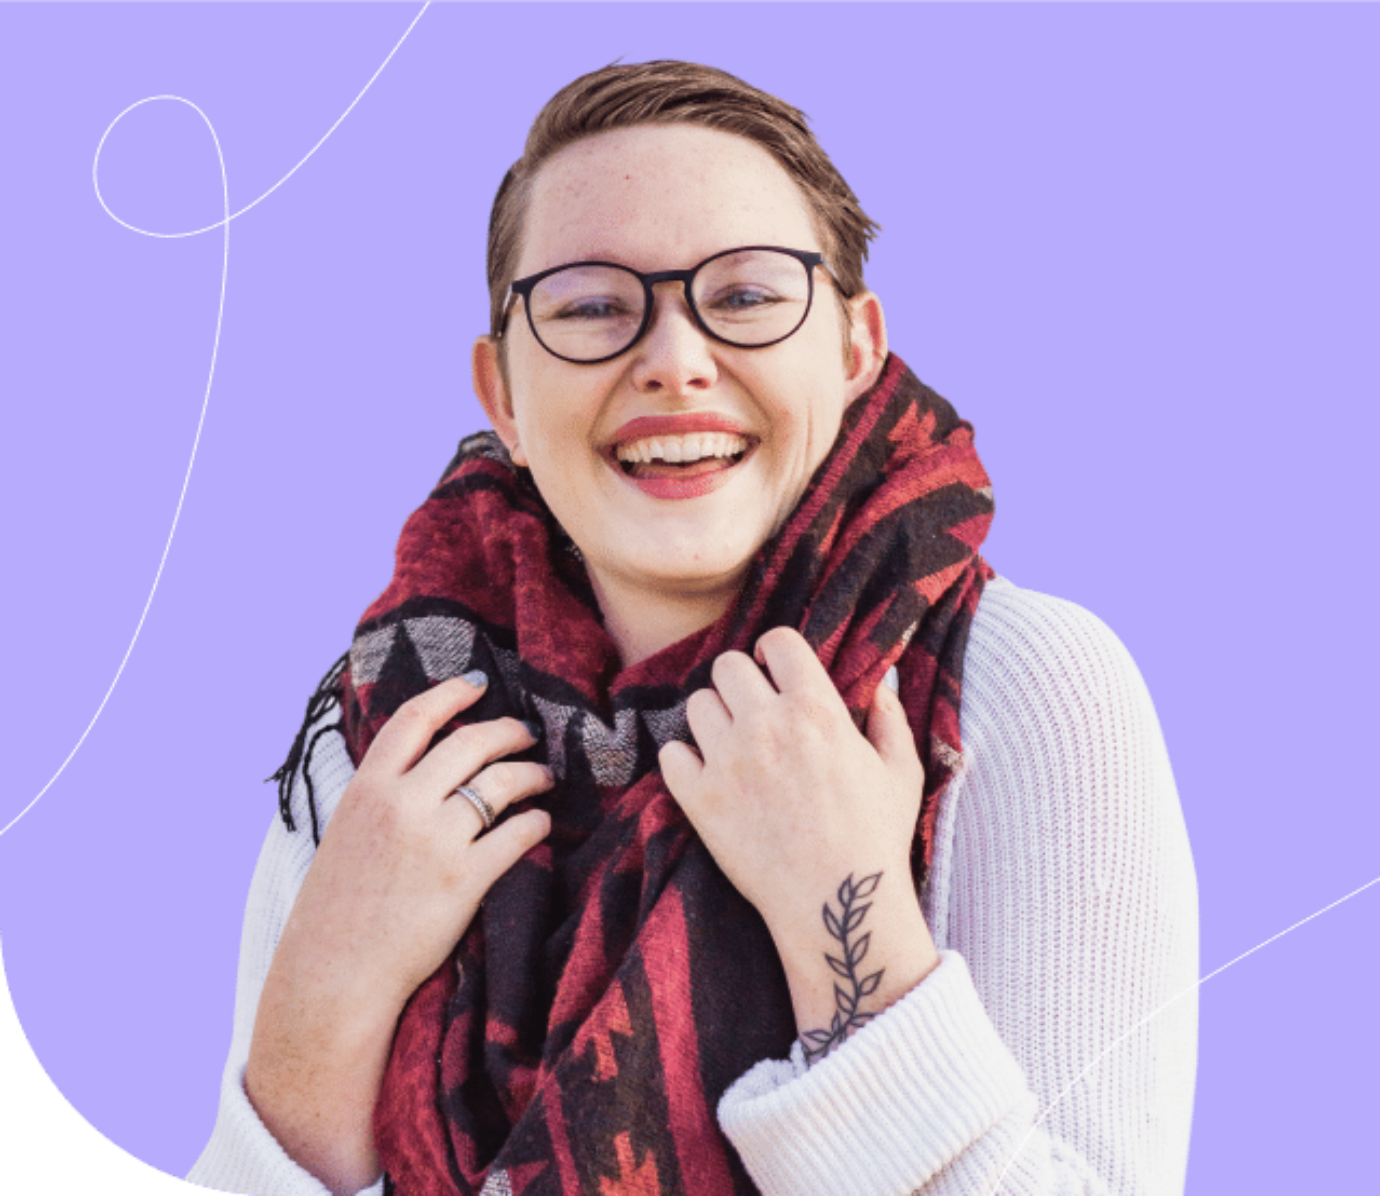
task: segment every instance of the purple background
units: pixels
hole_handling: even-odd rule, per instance
[[[14,999],[33,1048],[63,1092],[105,1135],[165,1171],[185,1172],[209,1135],[229,1032],[242,901],[276,798],[262,779],[281,762],[310,692],[390,573],[395,533],[480,412],[469,391],[468,346],[487,323],[482,254],[489,201],[539,105],[563,82],[617,58],[683,57],[726,67],[800,105],[883,231],[867,274],[886,304],[893,346],[974,423],[998,501],[987,557],[1018,584],[1070,598],[1099,614],[1131,649],[1157,702],[1190,830],[1200,880],[1204,974],[1380,873],[1370,742],[1379,651],[1372,609],[1380,184],[1376,147],[1380,10],[1373,7],[449,6],[432,8],[371,91],[304,169],[232,226],[224,326],[204,437],[166,572],[128,669],[94,732],[56,786],[0,843],[0,927]],[[176,93],[203,107],[219,134],[235,210],[275,184],[342,113],[412,20],[417,5],[0,6],[0,392],[3,396],[4,757],[0,826],[37,794],[85,728],[121,660],[157,567],[182,482],[212,356],[223,234],[160,241],[122,229],[96,203],[90,172],[99,137],[122,108],[150,94]],[[1374,1016],[1380,885],[1207,983],[1189,1193],[1354,1191],[1373,1183],[1380,1039]],[[213,141],[192,108],[163,102],[142,107],[118,125],[102,153],[101,190],[117,215],[146,229],[175,232],[220,219],[220,185]]]

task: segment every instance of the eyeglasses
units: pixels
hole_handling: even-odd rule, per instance
[[[499,335],[503,335],[515,296],[523,299],[529,325],[539,344],[558,359],[590,365],[613,359],[633,346],[650,328],[654,307],[654,286],[669,281],[683,284],[687,305],[697,325],[712,339],[737,347],[758,348],[779,343],[794,334],[807,320],[813,300],[815,266],[829,268],[821,253],[752,245],[715,254],[690,270],[644,273],[611,262],[583,261],[560,266],[511,282]]]

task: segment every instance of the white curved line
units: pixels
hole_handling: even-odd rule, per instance
[[[98,202],[110,217],[124,227],[140,234],[165,239],[175,239],[193,236],[213,230],[251,210],[273,193],[297,172],[317,151],[333,133],[361,100],[406,40],[417,23],[434,1],[426,0],[424,4],[387,56],[342,114],[303,157],[276,183],[256,199],[235,213],[226,215],[222,221],[196,229],[173,233],[161,233],[140,228],[123,221],[110,210],[101,195],[96,177],[101,150],[114,127],[126,114],[144,103],[162,99],[181,100],[181,97],[166,95],[148,97],[129,106],[115,118],[100,139],[93,164],[93,174]]]
[[[152,585],[130,642],[111,682],[95,713],[75,745],[50,779],[33,799],[0,830],[1,837],[22,819],[55,783],[86,740],[109,700],[129,660],[148,614],[168,557],[185,499],[208,408],[222,326],[228,269],[229,225],[228,219],[216,226],[224,228],[222,273],[213,352],[200,415],[192,449],[172,523]],[[175,99],[192,107],[207,125],[216,147],[222,182],[223,210],[228,214],[228,182],[221,145],[209,118],[197,105],[180,97],[166,96],[153,99]]]
[[[90,721],[74,746],[49,780],[24,808],[0,829],[0,837],[15,826],[54,785],[83,745],[105,708],[130,658],[148,615],[168,558],[185,500],[208,409],[222,330],[228,272],[229,222],[260,203],[286,182],[324,143],[364,96],[407,38],[433,0],[427,0],[400,39],[345,111],[297,164],[265,193],[237,213],[229,212],[228,179],[221,145],[210,120],[196,104],[180,96],[162,95],[147,97],[128,106],[110,124],[100,139],[93,162],[93,184],[98,202],[110,217],[123,227],[142,235],[166,239],[193,236],[218,228],[224,228],[221,286],[211,362],[195,437],[171,526],[151,588],[128,646],[113,678]],[[223,220],[199,229],[177,233],[162,233],[137,227],[122,220],[111,211],[100,193],[98,173],[101,150],[113,129],[127,114],[142,105],[157,100],[171,100],[189,105],[203,119],[216,145],[222,185]]]
[[[1284,936],[1380,882],[1380,875],[1272,936],[1210,972],[1168,1000],[1110,1043],[1064,1089],[1044,1110],[1018,1145],[998,1177],[989,1196],[998,1196],[1002,1182],[1010,1168],[1036,1130],[1068,1093],[1096,1067],[1108,1053],[1173,1004],[1219,974]]]

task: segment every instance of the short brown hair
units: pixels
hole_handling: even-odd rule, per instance
[[[612,65],[575,79],[550,99],[531,126],[522,156],[509,170],[497,192],[490,216],[487,258],[492,334],[499,335],[508,291],[520,253],[523,222],[534,179],[541,166],[559,151],[585,138],[606,131],[656,123],[694,124],[743,136],[768,150],[802,190],[816,219],[826,258],[842,293],[851,297],[864,290],[863,267],[869,241],[880,228],[862,210],[857,198],[812,134],[803,112],[719,69],[691,63],[660,60],[640,64]]]

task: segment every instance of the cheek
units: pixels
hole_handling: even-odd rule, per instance
[[[552,402],[546,401],[541,407],[520,412],[518,423],[519,442],[537,488],[554,513],[565,522],[580,519],[603,488],[599,473],[608,467],[593,448],[594,423],[579,406],[558,410]]]
[[[560,469],[568,466],[573,453],[587,451],[589,438],[588,423],[582,420],[571,388],[533,388],[524,390],[522,399],[515,405],[515,421],[519,443],[525,447],[529,457],[535,457],[539,463]],[[562,396],[559,400],[553,400],[552,395]]]
[[[841,423],[843,408],[841,397],[818,394],[818,379],[812,379],[813,386],[802,386],[798,393],[801,401],[781,408],[773,414],[773,426],[781,455],[795,463],[805,473],[811,472],[827,455],[837,436]]]

